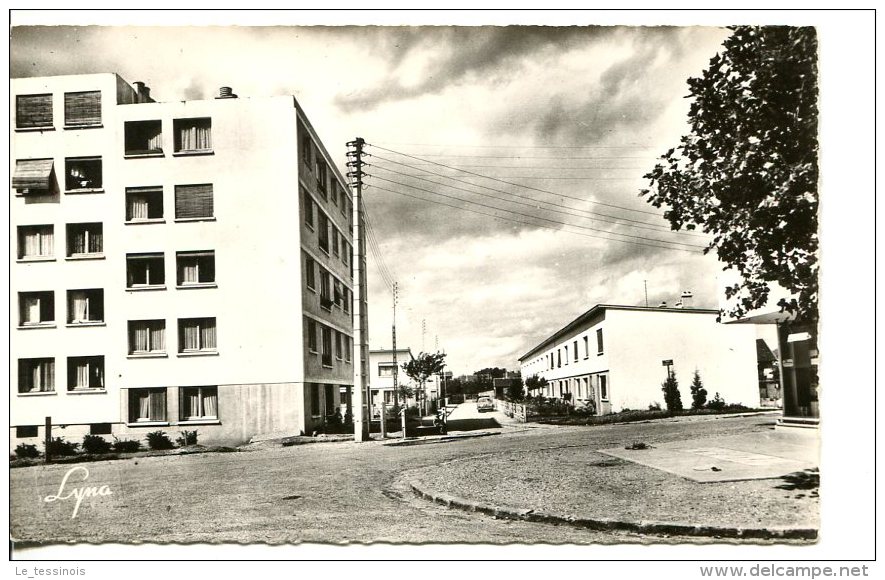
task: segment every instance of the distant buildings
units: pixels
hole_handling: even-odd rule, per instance
[[[353,379],[351,225],[354,207],[345,181],[294,97],[240,98],[224,87],[216,99],[156,102],[142,83],[129,84],[114,73],[12,79],[11,190],[11,338],[10,399],[12,444],[42,442],[44,418],[51,415],[55,435],[75,440],[87,433],[142,439],[151,431],[198,430],[200,443],[240,443],[259,433],[307,433],[322,424],[338,405],[348,406]]]
[[[727,326],[717,322],[718,311],[706,309],[596,305],[530,350],[519,359],[523,380],[535,375],[548,381],[543,396],[570,401],[577,405],[592,405],[598,415],[628,409],[644,409],[656,402],[663,406],[662,382],[667,378],[667,362],[679,381],[683,403],[687,408],[691,403],[689,387],[695,368],[699,371],[711,399],[717,391],[726,402],[758,407],[760,400],[757,376],[756,337],[753,326]]]

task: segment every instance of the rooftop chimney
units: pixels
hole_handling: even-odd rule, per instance
[[[138,81],[133,83],[136,93],[136,103],[149,103],[154,102],[150,96],[150,88],[146,86],[144,82]]]
[[[234,94],[231,87],[222,86],[224,87],[220,87],[218,97],[217,95],[216,99],[223,99],[238,98],[238,95]]]
[[[688,308],[692,308],[692,300],[693,296],[692,292],[688,291],[684,291],[681,296],[681,300],[683,307]]]

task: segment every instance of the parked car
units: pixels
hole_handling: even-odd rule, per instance
[[[495,411],[495,406],[494,401],[489,397],[479,397],[476,404],[478,412],[489,411]]]

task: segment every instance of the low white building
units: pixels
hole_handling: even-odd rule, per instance
[[[662,384],[667,377],[666,360],[678,380],[683,403],[687,409],[691,404],[690,386],[694,371],[698,370],[710,399],[718,392],[727,403],[739,403],[756,408],[760,403],[757,375],[755,328],[751,325],[724,325],[717,322],[719,311],[710,309],[596,305],[530,350],[519,359],[523,379],[535,376],[548,380],[543,396],[568,400],[579,406],[592,402],[597,414],[606,414],[627,409],[644,409],[656,402],[664,406]]]
[[[395,403],[394,377],[396,373],[396,384],[401,386],[414,387],[413,383],[403,370],[401,366],[414,358],[409,348],[396,349],[395,358],[393,349],[374,349],[369,351],[369,375],[370,381],[372,418],[379,418],[382,401],[386,408],[389,415]],[[410,398],[408,404],[414,404],[414,398]]]

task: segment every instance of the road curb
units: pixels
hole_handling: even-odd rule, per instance
[[[443,436],[431,439],[421,439],[392,441],[381,444],[385,446],[403,446],[420,445],[452,442],[463,439],[467,439],[500,435],[500,432],[484,432],[475,434]]]
[[[451,508],[490,515],[498,518],[555,524],[566,524],[589,529],[603,531],[615,530],[654,535],[671,535],[745,539],[792,539],[815,540],[818,536],[818,530],[813,528],[747,528],[695,525],[683,523],[648,521],[633,522],[602,518],[584,518],[547,513],[528,509],[494,505],[477,502],[448,494],[428,491],[415,482],[411,480],[408,485],[417,497]]]

